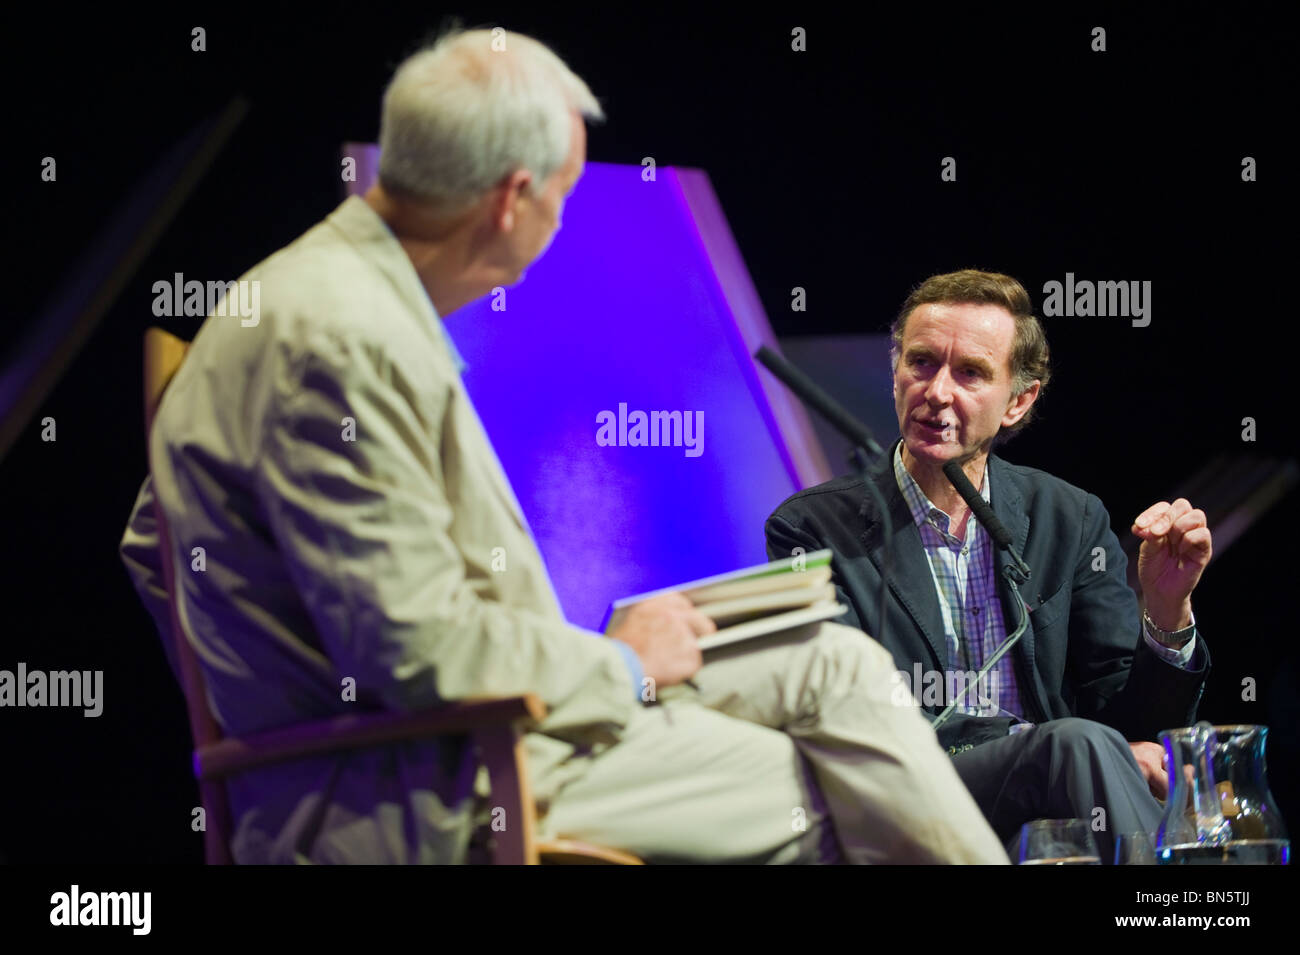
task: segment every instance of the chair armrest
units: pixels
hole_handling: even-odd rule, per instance
[[[555,839],[537,843],[540,865],[595,865],[599,864],[620,865],[645,865],[644,861],[635,855],[624,851],[568,839]]]
[[[401,741],[472,732],[493,727],[505,727],[519,720],[540,721],[546,713],[545,705],[533,693],[522,696],[460,701],[413,713],[399,712],[365,713],[294,725],[240,738],[228,738],[197,748],[194,754],[194,774],[199,781],[215,780],[262,766],[308,756]]]

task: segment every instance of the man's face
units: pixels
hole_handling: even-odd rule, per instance
[[[901,434],[910,457],[938,466],[953,458],[965,459],[979,452],[986,452],[995,434],[1021,419],[1038,394],[1037,384],[1013,399],[1010,360],[1015,328],[1013,316],[1001,306],[985,304],[929,304],[916,307],[906,321],[900,355],[894,375],[894,395]]]
[[[521,194],[517,203],[518,215],[514,245],[519,257],[518,281],[524,277],[525,270],[545,252],[560,228],[564,204],[581,176],[585,160],[586,135],[584,122],[576,111],[570,111],[571,130],[570,149],[564,165],[542,183],[532,183],[526,194]]]

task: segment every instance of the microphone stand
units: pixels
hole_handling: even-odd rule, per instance
[[[1012,543],[1010,534],[966,477],[957,461],[949,461],[943,468],[944,473],[969,506],[979,522],[986,530],[998,548],[1007,552],[1008,560],[1002,568],[1004,578],[1013,595],[1020,619],[1016,628],[998,647],[981,669],[973,682],[978,685],[988,672],[1019,640],[1027,628],[1028,620],[1027,605],[1019,593],[1019,585],[1026,583],[1031,575],[1030,569]],[[968,684],[933,721],[932,726],[936,732],[950,717],[969,691]]]
[[[1004,640],[986,662],[977,675],[973,683],[977,686],[988,672],[1019,640],[1027,628],[1028,616],[1025,603],[1019,592],[1016,579],[1018,572],[1008,563],[1003,569],[1003,576],[1014,597],[1014,604],[1018,608],[1020,620],[1014,632]],[[952,701],[932,722],[932,726],[936,732],[950,717],[969,691],[970,684],[955,695]],[[1019,583],[1026,582],[1022,578]]]

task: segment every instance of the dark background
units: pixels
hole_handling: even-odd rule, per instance
[[[1282,85],[1290,35],[1271,16],[1188,3],[1128,12],[1094,4],[1033,14],[1003,9],[807,13],[798,5],[776,15],[634,5],[629,13],[466,6],[450,11],[470,26],[500,25],[547,41],[601,98],[609,122],[589,128],[588,159],[707,169],[779,337],[883,331],[911,286],[932,273],[976,266],[1018,276],[1040,309],[1046,280],[1151,280],[1153,319],[1146,329],[1121,318],[1045,318],[1057,374],[1036,424],[1002,451],[1010,460],[1044,468],[1101,496],[1123,541],[1130,520],[1215,455],[1293,455],[1295,427],[1286,422],[1295,384],[1288,154],[1279,148],[1294,104]],[[200,862],[202,837],[188,828],[197,793],[189,774],[189,735],[181,696],[115,550],[146,467],[140,423],[140,334],[151,321],[152,281],[179,272],[233,278],[322,218],[339,201],[338,144],[376,138],[380,95],[393,67],[442,23],[444,12],[426,4],[315,4],[292,13],[264,4],[246,10],[209,4],[182,14],[68,14],[52,4],[4,30],[9,147],[2,152],[9,200],[4,353],[31,327],[122,198],[174,142],[241,92],[251,112],[0,467],[4,520],[2,669],[105,669],[106,713],[96,720],[63,710],[0,709],[0,860]],[[1282,561],[1299,515],[1288,497],[1213,563],[1196,594],[1197,616],[1215,660],[1201,715],[1216,722],[1269,722],[1272,787],[1298,827],[1294,573]],[[790,52],[790,29],[807,27],[808,53]],[[1107,53],[1090,52],[1091,27],[1107,27]],[[207,28],[207,53],[190,52],[190,28]],[[1241,182],[1241,157],[1257,158],[1259,182]],[[58,442],[41,442],[38,420],[56,417]],[[941,157],[956,157],[958,182],[940,182]],[[58,159],[57,183],[40,181],[41,157]],[[808,311],[790,312],[791,287],[807,288]],[[1241,442],[1242,417],[1257,419],[1258,442]],[[1257,702],[1241,700],[1242,678],[1258,681]],[[191,337],[198,321],[174,319],[179,334]]]

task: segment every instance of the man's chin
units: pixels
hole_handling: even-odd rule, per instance
[[[940,467],[948,461],[962,456],[963,448],[955,441],[927,436],[910,436],[905,441],[906,448],[913,459]]]
[[[962,445],[956,440],[955,430],[951,429],[937,433],[918,425],[910,429],[905,439],[908,447],[915,454],[927,453],[932,454],[937,453],[951,455],[959,453]]]

